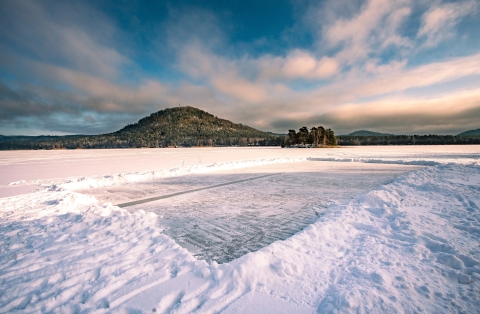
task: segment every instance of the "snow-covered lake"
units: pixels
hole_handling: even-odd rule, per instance
[[[480,306],[480,146],[391,146],[327,149],[233,148],[146,149],[0,152],[0,312],[110,312],[247,313],[382,312],[476,312]]]

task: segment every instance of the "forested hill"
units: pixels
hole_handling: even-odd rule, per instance
[[[191,107],[179,107],[162,110],[140,120],[136,124],[128,125],[119,131],[114,133],[115,136],[121,138],[141,138],[154,146],[160,146],[164,147],[169,146],[227,146],[234,145],[245,146],[249,144],[254,145],[279,145],[281,141],[277,136],[260,131],[248,126],[240,124],[236,124],[230,121],[216,117],[209,113],[199,109]]]
[[[393,134],[383,133],[376,132],[365,130],[360,130],[348,134],[345,136],[393,136]]]
[[[248,126],[231,122],[227,120],[218,118],[202,110],[191,107],[178,107],[162,110],[140,120],[136,123],[128,125],[117,132],[99,135],[49,136],[0,136],[0,149],[6,150],[11,149],[60,149],[65,148],[69,149],[84,148],[124,148],[192,146],[229,146],[236,145],[240,146],[255,145],[263,146],[272,145],[279,146],[284,137],[278,136],[257,130]]]
[[[457,135],[458,136],[480,136],[480,129],[474,129],[476,130],[471,130],[463,132]]]

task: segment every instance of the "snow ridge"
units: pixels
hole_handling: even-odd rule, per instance
[[[145,181],[192,174],[199,174],[231,169],[238,169],[264,165],[294,162],[304,161],[307,158],[272,158],[270,159],[244,160],[232,162],[216,163],[205,165],[199,164],[185,167],[183,166],[155,171],[144,172],[126,173],[111,175],[107,175],[99,177],[83,177],[64,183],[47,187],[47,189],[54,190],[61,190],[63,189],[74,190],[105,187],[115,185]]]
[[[424,158],[426,157],[408,158],[390,158],[386,157],[376,158],[352,157],[354,158],[328,157],[310,157],[306,160],[317,161],[323,161],[346,162],[361,162],[365,163],[388,164],[394,164],[413,165],[424,166],[447,165],[451,164],[453,165],[462,164],[466,166],[480,166],[480,162],[476,161],[472,161],[468,160],[463,162],[459,162],[458,160],[452,159]]]

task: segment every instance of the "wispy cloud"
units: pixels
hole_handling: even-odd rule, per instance
[[[440,62],[434,62],[420,66],[406,68],[404,63],[392,63],[388,65],[380,66],[368,64],[365,67],[367,71],[356,72],[355,75],[350,75],[346,80],[334,83],[328,87],[321,89],[318,93],[327,95],[331,93],[342,95],[342,98],[334,101],[347,101],[398,92],[402,92],[409,89],[426,87],[441,83],[448,82],[464,77],[476,75],[480,75],[480,54],[470,56],[454,58]]]
[[[333,58],[324,56],[319,59],[315,58],[312,54],[306,51],[295,49],[288,54],[287,56],[283,57],[265,56],[252,62],[254,67],[261,70],[258,76],[263,79],[278,80],[287,79],[285,80],[301,79],[305,80],[320,79],[326,79],[338,73],[339,69],[338,62]]]
[[[467,15],[474,14],[477,8],[474,1],[466,0],[468,1],[460,1],[451,3],[441,4],[442,3],[432,6],[422,17],[422,24],[416,36],[420,38],[425,38],[425,46],[430,47],[434,46],[443,40],[447,38],[455,35],[455,27],[461,20],[461,18]]]
[[[397,1],[385,0],[370,0],[362,6],[359,12],[350,18],[342,18],[334,19],[331,25],[324,26],[324,37],[328,46],[341,48],[336,57],[344,63],[351,64],[368,57],[371,52],[378,52],[390,45],[394,45],[397,49],[402,47],[411,45],[410,40],[400,34],[399,29],[402,24],[411,12],[411,4],[410,0],[401,0]]]

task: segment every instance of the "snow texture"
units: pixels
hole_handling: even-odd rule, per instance
[[[480,306],[480,146],[410,147],[351,148],[351,149],[229,149],[151,150],[124,150],[131,162],[139,152],[138,164],[122,168],[123,160],[115,164],[112,152],[88,151],[90,160],[98,159],[99,163],[93,168],[85,163],[85,152],[69,153],[69,164],[78,166],[66,175],[60,167],[55,173],[55,164],[67,153],[42,152],[30,157],[20,152],[0,155],[0,172],[9,174],[1,183],[6,197],[0,199],[0,312],[107,313],[192,313],[383,313],[388,312],[477,313]],[[107,202],[100,202],[94,195],[84,192],[89,188],[121,187],[125,184],[160,181],[164,178],[237,169],[259,175],[269,167],[289,165],[294,175],[296,165],[322,163],[333,160],[341,170],[346,160],[372,164],[401,164],[426,166],[396,177],[389,184],[380,184],[349,199],[341,199],[327,204],[319,218],[298,233],[223,264],[200,260],[169,237],[158,214],[141,209],[131,212]],[[179,202],[201,201],[204,192],[183,195]],[[155,156],[164,162],[151,167],[143,161]],[[26,194],[16,187],[35,186],[39,191]],[[43,173],[28,170],[37,169],[40,164],[51,170]],[[304,185],[307,192],[320,193],[315,186]],[[112,173],[104,173],[101,164],[110,164]],[[301,197],[290,207],[302,206]],[[248,186],[235,188],[241,194]],[[82,164],[87,177],[82,178]]]

